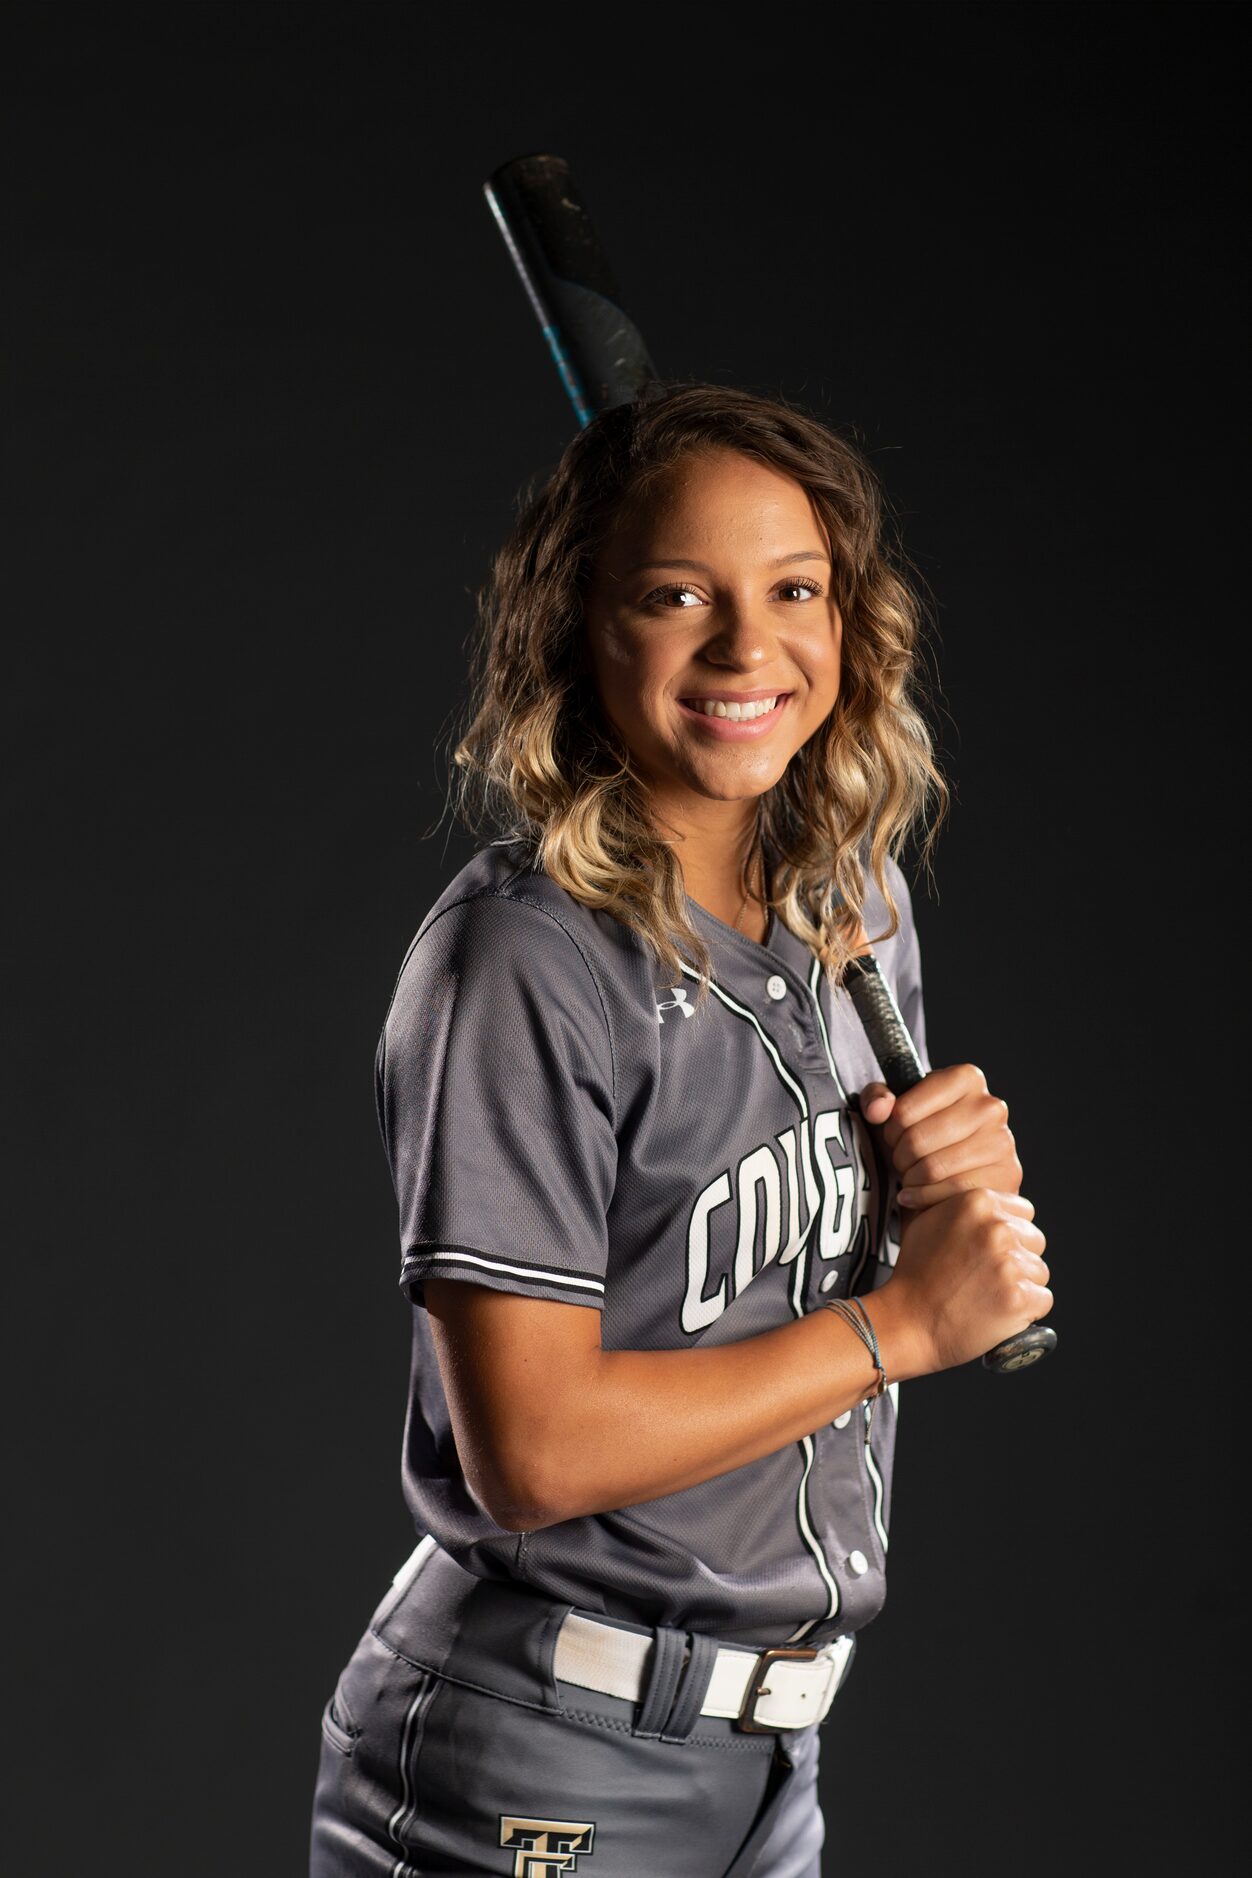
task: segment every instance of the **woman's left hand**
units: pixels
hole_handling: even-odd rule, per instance
[[[973,1187],[1017,1194],[1024,1174],[1008,1124],[1008,1104],[989,1093],[983,1071],[969,1063],[931,1071],[921,1082],[897,1097],[880,1082],[869,1083],[861,1092],[861,1112],[878,1129],[900,1183],[899,1203],[919,1210]]]

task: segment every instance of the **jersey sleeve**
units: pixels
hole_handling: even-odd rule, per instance
[[[551,914],[532,904],[489,894],[444,909],[423,929],[405,962],[378,1046],[375,1075],[379,1117],[399,1208],[403,1289],[419,1304],[426,1277],[455,1278],[533,1297],[601,1306],[607,1260],[607,1215],[616,1176],[614,1082],[610,1032],[593,973],[577,941]]]

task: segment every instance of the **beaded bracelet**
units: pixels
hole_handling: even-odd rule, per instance
[[[865,1435],[866,1444],[870,1439],[875,1404],[887,1386],[886,1372],[881,1360],[877,1337],[872,1322],[859,1298],[826,1300],[822,1307],[829,1310],[849,1324],[869,1353],[878,1377],[877,1388],[868,1399]]]

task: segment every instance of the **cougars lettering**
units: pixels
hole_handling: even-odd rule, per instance
[[[864,1122],[854,1110],[827,1110],[812,1117],[811,1128],[793,1126],[743,1157],[734,1172],[722,1171],[695,1199],[688,1222],[686,1287],[681,1310],[681,1329],[690,1336],[708,1327],[770,1266],[787,1267],[807,1245],[816,1225],[816,1251],[822,1261],[833,1262],[865,1244],[873,1222],[869,1221],[871,1149]]]

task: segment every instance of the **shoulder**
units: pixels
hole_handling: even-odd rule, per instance
[[[900,995],[902,985],[918,975],[920,969],[918,937],[911,890],[903,870],[895,859],[888,856],[884,868],[885,881],[890,891],[898,920],[898,929],[888,938],[878,938],[890,925],[891,917],[886,898],[869,870],[867,858],[865,875],[866,887],[863,917],[865,928],[884,974]]]
[[[896,860],[889,855],[885,858],[884,871],[885,880],[895,904],[901,935],[913,933],[915,923],[910,886],[902,868]],[[881,930],[891,921],[886,899],[870,871],[867,858],[865,866],[866,891],[864,917],[867,931]]]
[[[460,957],[481,949],[498,958],[516,952],[568,958],[572,953],[582,957],[589,976],[596,972],[588,953],[585,911],[533,864],[523,847],[501,841],[482,850],[451,881],[425,917],[406,958],[406,970],[415,958],[453,949]]]
[[[655,974],[650,954],[640,939],[612,917],[578,903],[534,863],[518,844],[499,843],[483,849],[453,878],[427,914],[407,952],[396,983],[385,1029],[392,1035],[422,1021],[432,1005],[455,998],[463,1012],[527,1008],[536,1022],[574,1028],[618,1063],[623,1031],[635,1006],[652,1012],[651,990]]]

